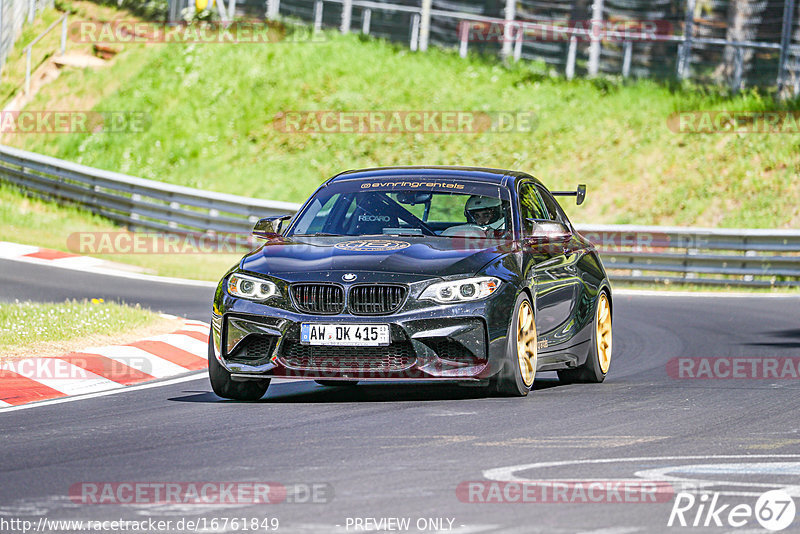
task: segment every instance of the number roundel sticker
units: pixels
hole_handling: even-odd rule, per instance
[[[338,243],[333,247],[342,250],[364,252],[383,252],[399,250],[409,247],[410,243],[402,241],[386,240],[352,240],[344,242]]]

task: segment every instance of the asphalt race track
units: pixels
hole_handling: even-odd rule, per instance
[[[409,519],[408,532],[507,532],[511,533],[762,532],[754,518],[742,527],[667,527],[675,497],[657,503],[583,501],[487,503],[471,502],[456,490],[461,483],[520,478],[534,480],[682,480],[719,494],[720,502],[754,504],[759,493],[785,487],[797,497],[800,483],[800,379],[681,379],[668,376],[667,362],[678,357],[800,357],[800,298],[619,295],[614,300],[614,352],[609,378],[601,385],[560,385],[553,373],[543,373],[526,399],[485,397],[475,388],[413,384],[361,385],[354,389],[323,387],[309,381],[273,383],[264,399],[253,404],[224,401],[214,395],[202,372],[196,379],[91,398],[0,413],[0,520],[159,520],[172,521],[170,528],[149,532],[189,532],[176,526],[180,519],[218,518],[213,529],[208,522],[204,532],[245,531],[221,524],[227,518],[278,518],[280,533],[365,532],[365,525],[399,526],[389,518]],[[0,299],[58,300],[93,297],[121,300],[208,322],[212,288],[168,285],[6,261],[0,261]],[[86,482],[272,482],[287,486],[289,493],[284,502],[261,505],[160,503],[85,504],[69,493]],[[798,518],[785,532],[800,530]],[[1,532],[17,532],[9,522]]]
[[[28,300],[47,302],[59,302],[68,299],[100,298],[132,304],[139,303],[154,310],[196,320],[210,321],[211,302],[214,292],[213,287],[181,286],[173,286],[163,283],[156,283],[107,275],[86,274],[80,271],[0,259],[0,301]]]

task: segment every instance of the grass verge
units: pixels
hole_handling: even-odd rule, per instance
[[[62,304],[48,304],[27,302],[8,304],[0,304],[0,349],[4,350],[16,345],[42,341],[69,340],[78,337],[102,333],[112,333],[145,326],[159,318],[157,314],[140,308],[105,302],[99,299],[78,301],[68,301]]]
[[[72,352],[80,352],[91,347],[128,344],[145,338],[174,332],[182,327],[183,319],[167,318],[141,308],[104,302],[100,298],[86,301],[67,301],[61,304],[41,304],[26,302],[6,303],[0,304],[0,324],[2,328],[0,339],[0,362],[31,357],[57,357]]]

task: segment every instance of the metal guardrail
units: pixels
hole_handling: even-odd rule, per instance
[[[95,168],[0,145],[0,180],[6,181],[48,198],[66,200],[107,218],[130,227],[176,233],[216,233],[249,234],[254,223],[263,216],[293,214],[299,208],[297,204],[264,200],[206,191],[149,180]]]
[[[619,225],[578,225],[578,230],[596,245],[612,278],[618,280],[655,283],[686,283],[696,285],[770,286],[785,286],[800,287],[800,230],[728,229]]]
[[[134,229],[187,234],[233,234],[248,237],[254,223],[261,217],[296,213],[299,204],[263,200],[201,190],[124,175],[0,145],[0,180],[14,184],[29,192],[46,198],[72,202],[92,212]],[[800,231],[789,230],[717,229],[677,227],[616,225],[577,225],[578,230],[595,243],[613,280],[660,283],[686,283],[696,285],[763,286],[783,286],[800,287]]]

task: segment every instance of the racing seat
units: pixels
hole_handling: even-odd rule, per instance
[[[383,228],[393,228],[398,226],[398,217],[393,214],[391,215],[387,214],[387,207],[380,202],[376,202],[369,198],[357,199],[357,206],[351,217],[350,227],[348,233],[350,235],[360,235],[383,234]]]

